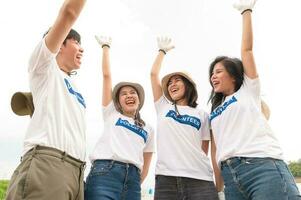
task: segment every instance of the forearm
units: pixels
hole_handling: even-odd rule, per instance
[[[241,47],[242,53],[252,51],[253,49],[253,37],[252,22],[251,11],[245,11],[242,16],[243,20],[243,26],[242,24],[243,29],[242,34],[242,45]]]
[[[161,68],[162,62],[164,58],[165,54],[161,51],[160,50],[153,64],[151,71],[151,77],[159,77],[159,75]]]
[[[103,77],[105,78],[109,78],[111,77],[110,64],[110,57],[109,52],[110,48],[106,46],[103,47],[102,62],[102,69]]]

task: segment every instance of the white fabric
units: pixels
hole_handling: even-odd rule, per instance
[[[143,157],[144,152],[155,152],[154,139],[154,132],[152,128],[147,124],[142,128],[135,125],[135,121],[131,118],[121,114],[115,109],[113,102],[109,102],[111,103],[103,109],[104,129],[102,134],[89,158],[90,158],[91,162],[98,159],[106,159],[118,161],[126,163],[130,163],[135,165],[141,170],[144,162]]]
[[[31,57],[29,64],[29,73],[30,89],[32,93],[34,102],[35,110],[25,136],[23,155],[25,153],[36,145],[41,145],[56,148],[74,157],[83,161],[85,160],[85,151],[86,147],[85,134],[86,127],[85,120],[85,105],[81,95],[78,93],[76,88],[70,77],[60,70],[56,60],[56,54],[51,53],[47,47],[44,38],[36,47]]]
[[[160,175],[184,177],[212,181],[213,179],[212,170],[209,159],[203,151],[201,147],[202,140],[210,140],[208,114],[199,109],[186,106],[177,106],[181,117],[176,117],[174,105],[172,105],[163,95],[159,100],[155,102],[156,112],[157,110],[157,154],[158,156],[156,166],[156,175]]]
[[[282,155],[282,151],[277,140],[274,135],[266,119],[261,111],[260,84],[259,79],[250,79],[245,74],[243,84],[239,90],[233,94],[225,98],[224,102],[211,113],[210,117],[211,125],[217,148],[216,158],[218,163],[232,157],[238,156],[243,157],[268,157],[278,159],[283,159]]]

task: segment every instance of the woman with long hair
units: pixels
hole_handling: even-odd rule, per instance
[[[111,43],[111,39],[107,37],[95,37],[103,50],[102,64],[103,82],[102,108],[104,124],[104,130],[90,157],[92,164],[91,169],[86,181],[85,190],[85,200],[109,200],[113,199],[117,200],[121,199],[128,200],[141,200],[141,184],[146,177],[154,150],[154,137],[153,129],[143,121],[140,115],[140,110],[143,105],[145,96],[144,91],[141,85],[137,83],[127,82],[121,82],[116,85],[112,92],[112,84],[109,57],[109,51]]]
[[[191,78],[187,73],[179,72],[170,73],[164,77],[160,83],[159,74],[161,68],[161,64],[166,53],[173,48],[170,38],[160,37],[158,41],[159,52],[152,67],[151,74],[151,81],[157,117],[157,155],[155,189],[155,200],[185,200],[183,199],[195,200],[203,199],[210,200],[217,200],[218,196],[213,181],[213,177],[212,170],[209,159],[207,156],[210,137],[208,118],[208,114],[202,110],[197,108],[197,100],[198,96],[195,82]]]
[[[262,112],[260,90],[261,88],[253,54],[252,10],[256,0],[240,0],[233,6],[241,12],[243,24],[241,54],[241,60],[236,58],[231,58],[224,56],[217,57],[211,64],[209,71],[210,81],[212,88],[210,99],[212,106],[210,117],[210,122],[213,135],[213,166],[216,171],[216,181],[218,186],[218,190],[222,190],[223,180],[225,187],[225,196],[227,200],[277,200],[292,199],[296,200],[301,198],[293,177],[283,159],[283,153],[275,136],[267,121],[268,115],[264,116]],[[218,175],[220,169],[222,177]]]

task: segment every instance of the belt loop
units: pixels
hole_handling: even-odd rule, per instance
[[[63,152],[62,154],[62,158],[61,159],[63,163],[65,161],[67,156],[66,152]]]
[[[32,150],[31,157],[35,157],[34,156],[36,153],[37,147],[40,145],[35,145]]]

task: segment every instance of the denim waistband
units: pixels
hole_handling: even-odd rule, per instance
[[[277,161],[278,159],[267,157],[233,157],[229,158],[221,162],[221,170],[223,167],[230,166],[233,168],[237,167],[238,165],[242,163],[246,163],[246,164],[250,162],[252,162],[252,160],[266,160],[266,161],[270,160]]]
[[[55,157],[62,160],[63,161],[65,161],[79,168],[80,168],[84,169],[86,163],[69,155],[65,152],[62,151],[55,148],[44,146],[36,145],[36,146],[29,150],[21,159],[22,160],[24,160],[30,156],[33,156],[37,154],[42,154],[50,156]]]
[[[133,167],[140,171],[140,170],[136,165],[129,163],[127,163],[119,161],[107,159],[98,159],[93,161],[93,165],[97,164],[101,164],[105,163],[113,165],[118,165],[123,166],[128,168],[129,167]]]

